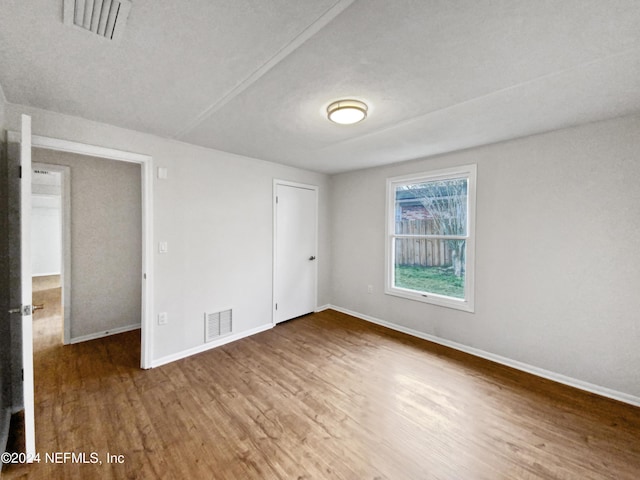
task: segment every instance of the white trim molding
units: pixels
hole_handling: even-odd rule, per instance
[[[428,341],[466,353],[525,372],[575,388],[632,405],[640,407],[640,397],[629,394],[587,382],[537,367],[515,360],[462,344],[431,335],[384,320],[330,304],[328,308],[369,322]]]
[[[258,327],[223,337],[216,341],[207,343],[173,354],[154,360],[150,366],[152,368],[158,367],[210,350],[262,332],[270,329],[274,327],[273,323],[269,323]]]
[[[41,148],[103,158],[134,163],[143,163],[150,160],[151,156],[120,150],[60,139],[36,135],[32,135],[32,147],[37,148]],[[20,142],[20,132],[8,131],[8,138],[9,142]]]
[[[69,341],[70,344],[75,344],[84,342],[117,334],[140,329],[142,325],[138,324],[133,324],[135,325],[130,325],[107,330],[77,337],[71,337]]]

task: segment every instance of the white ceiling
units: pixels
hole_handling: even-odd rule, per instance
[[[243,155],[328,173],[340,172],[427,156],[640,111],[640,2],[632,0],[192,0],[188,2],[161,0],[134,0],[122,41],[112,42],[62,24],[62,0],[3,0],[0,4],[0,81],[8,101],[73,115]],[[358,125],[338,126],[326,120],[325,106],[340,98],[356,98],[369,104],[369,117]]]

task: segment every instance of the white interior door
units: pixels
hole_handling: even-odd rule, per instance
[[[25,433],[25,444],[27,459],[33,459],[35,452],[35,429],[33,360],[32,291],[31,227],[31,117],[22,114],[20,150],[21,179],[20,186],[20,247],[21,267],[20,272],[22,324],[23,390]]]
[[[275,181],[274,272],[274,322],[278,323],[315,311],[317,299],[317,187]]]

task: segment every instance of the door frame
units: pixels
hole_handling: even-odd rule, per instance
[[[273,263],[272,268],[272,324],[276,326],[276,283],[277,273],[276,269],[277,261],[277,186],[285,186],[310,190],[314,191],[315,195],[315,248],[317,257],[319,234],[319,187],[314,185],[284,180],[274,178],[273,183],[273,197],[272,201],[273,209],[273,229],[272,227],[273,234],[272,249],[273,247],[272,260]],[[315,286],[314,297],[314,310],[317,309],[318,287],[318,262],[315,262],[314,271],[314,282]]]
[[[57,151],[73,153],[112,160],[141,164],[142,210],[142,260],[141,283],[142,287],[141,302],[141,353],[140,366],[144,369],[152,368],[153,326],[152,316],[153,308],[153,286],[154,282],[153,263],[153,157],[148,155],[49,137],[36,135],[32,135],[32,148],[39,148]],[[9,131],[8,136],[9,142],[20,142],[21,133]]]
[[[63,344],[71,344],[71,285],[70,281],[71,273],[71,218],[70,213],[71,209],[70,194],[70,167],[62,165],[50,164],[43,162],[32,162],[32,168],[42,168],[62,174],[61,175],[60,210],[61,254],[61,273],[63,317]]]

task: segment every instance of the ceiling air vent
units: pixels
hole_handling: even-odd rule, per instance
[[[119,40],[122,35],[131,6],[131,1],[127,0],[64,0],[64,24],[78,27],[102,37],[112,40]]]

